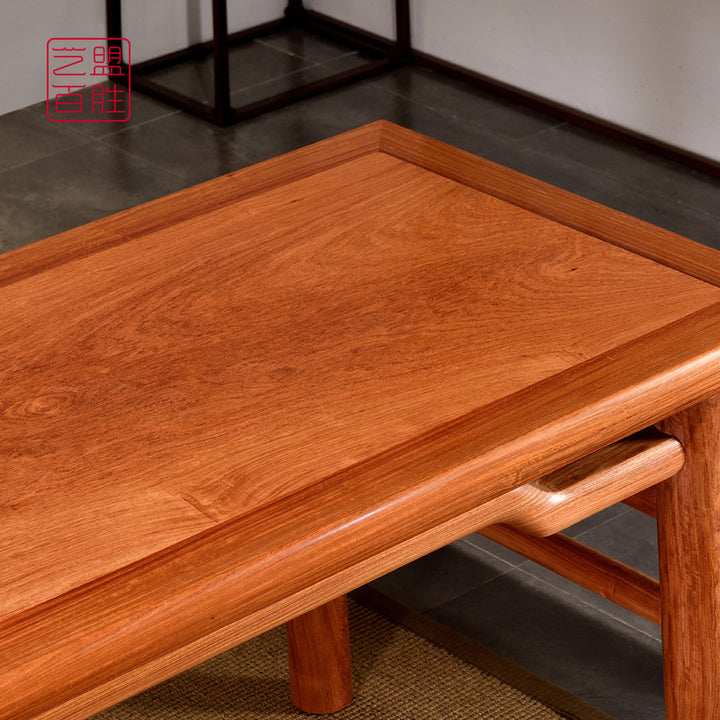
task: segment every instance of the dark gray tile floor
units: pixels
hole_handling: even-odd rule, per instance
[[[404,68],[227,128],[217,128],[134,92],[131,121],[122,124],[54,123],[47,120],[43,103],[0,117],[0,251],[5,251],[379,118],[388,119],[720,249],[720,181],[659,156],[638,150],[420,68]],[[378,587],[583,698],[620,720],[657,720],[663,716],[660,639],[657,627],[478,536],[469,536],[378,581]],[[233,55],[234,100],[238,104],[281,89],[297,78],[311,79],[362,60],[340,46],[291,32],[257,41]],[[652,574],[658,574],[653,521],[623,506],[615,506],[569,530],[571,534]],[[163,73],[166,81],[177,89],[207,93],[211,77],[203,63]]]

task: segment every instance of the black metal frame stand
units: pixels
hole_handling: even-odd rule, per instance
[[[396,37],[394,43],[305,8],[302,0],[289,0],[283,18],[229,35],[227,28],[227,0],[212,0],[213,16],[213,40],[133,65],[133,88],[218,125],[227,125],[352,82],[395,68],[411,60],[410,19],[409,0],[395,0]],[[342,43],[367,54],[371,58],[366,64],[237,108],[231,105],[229,69],[229,47],[290,28],[298,28]],[[210,106],[184,94],[170,89],[147,77],[148,73],[191,59],[198,59],[211,54],[214,62],[214,105]],[[107,34],[109,38],[122,38],[121,0],[106,0]],[[127,68],[123,62],[123,70],[127,73]]]

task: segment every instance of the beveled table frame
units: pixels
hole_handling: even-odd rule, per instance
[[[136,563],[24,612],[0,624],[0,719],[5,720],[79,720],[273,627],[290,621],[294,697],[308,710],[332,710],[349,700],[343,594],[397,567],[488,524],[506,522],[533,526],[543,535],[665,479],[656,489],[660,541],[663,642],[668,719],[716,718],[720,704],[720,456],[717,439],[720,428],[720,303],[714,303],[625,345],[493,404],[493,414],[470,414],[441,429],[346,469],[245,516],[237,517]],[[431,171],[720,288],[720,258],[713,250],[388,123],[379,122],[12,252],[0,265],[0,287],[42,274],[167,226],[378,152]],[[591,456],[599,459],[600,473],[575,471]],[[322,674],[323,663],[338,669],[335,678]],[[655,424],[665,433],[634,434]]]

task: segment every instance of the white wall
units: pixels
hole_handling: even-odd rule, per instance
[[[714,0],[453,0],[413,0],[414,41],[417,48],[525,90],[662,141],[720,161],[720,2]]]
[[[411,0],[414,46],[420,50],[484,74],[511,85],[695,153],[720,161],[720,3],[716,0],[464,0]],[[52,36],[104,36],[104,3],[99,0],[0,0],[0,114],[42,100],[45,94],[45,42]],[[134,62],[210,37],[210,0],[124,0],[124,33],[132,41]],[[385,36],[392,35],[392,0],[305,0],[308,6]],[[230,29],[236,30],[280,16],[285,0],[228,0]]]
[[[210,0],[123,0],[123,34],[132,42],[133,62],[139,62],[212,38],[212,8]],[[286,2],[282,0],[227,0],[229,32],[233,32],[282,17]]]
[[[360,27],[377,35],[388,37],[394,37],[394,0],[364,0],[360,2],[354,2],[350,0],[304,0],[305,7]],[[435,0],[442,5],[446,2],[454,2],[454,0]],[[416,0],[410,0],[411,8]]]
[[[51,0],[0,0],[0,114],[44,100],[46,93],[46,45],[48,40],[54,37],[90,37],[105,36],[104,32],[97,33],[104,25],[104,4],[90,0],[63,0],[59,2]]]
[[[720,1],[711,0],[411,0],[412,42],[416,49],[467,68],[526,91],[669,144],[720,161]],[[306,0],[307,6],[364,27],[385,37],[393,34],[392,0],[370,0],[360,3],[347,0]]]

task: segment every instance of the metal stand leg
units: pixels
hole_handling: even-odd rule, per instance
[[[226,0],[213,0],[214,66],[214,101],[213,114],[217,123],[223,125],[227,124],[231,121],[232,111],[230,97],[229,50]]]
[[[213,0],[213,18],[214,38],[212,42],[204,43],[140,63],[133,66],[133,88],[221,126],[260,114],[393,68],[412,59],[409,0],[395,0],[396,41],[388,41],[304,8],[302,0],[289,0],[283,18],[228,36],[227,19],[227,0]],[[291,28],[298,28],[346,44],[351,48],[361,50],[369,59],[362,65],[238,108],[233,108],[230,95],[229,52],[231,46]],[[197,59],[213,53],[214,77],[214,101],[212,107],[184,94],[165,87],[148,76],[152,72],[189,59]],[[109,37],[122,37],[121,0],[106,0],[107,33]]]

